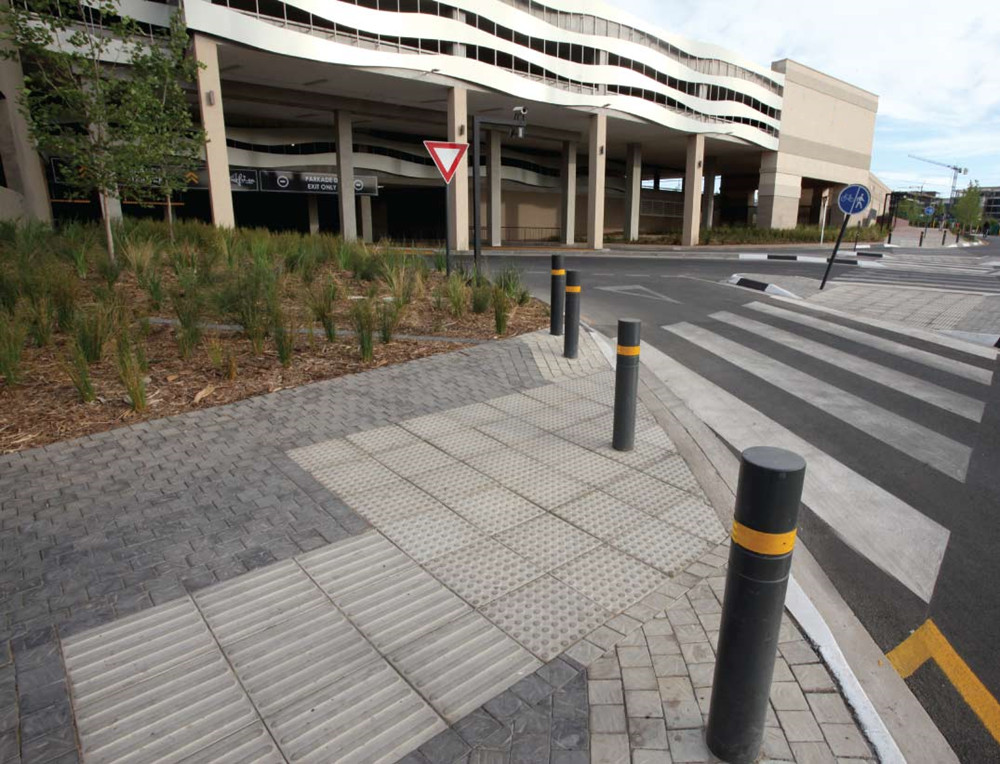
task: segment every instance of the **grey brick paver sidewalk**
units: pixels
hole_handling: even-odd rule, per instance
[[[43,627],[9,609],[9,674],[14,704],[0,719],[21,727],[0,737],[0,759],[73,762],[79,741],[85,761],[153,760],[298,761],[526,762],[705,761],[702,727],[710,690],[726,552],[724,530],[683,460],[649,414],[641,411],[637,449],[624,455],[609,449],[613,377],[595,343],[585,336],[579,361],[565,362],[558,339],[537,335],[212,410],[199,446],[200,415],[190,415],[14,457],[23,479],[1,480],[16,502],[35,498],[33,520],[68,536],[21,539],[15,524],[4,525],[4,571],[21,571],[17,602],[70,597],[65,613],[47,612]],[[819,761],[871,754],[825,669],[791,623],[785,624],[764,754],[778,760]],[[57,465],[75,463],[75,456],[105,465],[95,486],[135,485],[139,471],[164,466],[169,499],[149,490],[123,492],[113,510],[78,512],[72,491],[47,490]],[[192,499],[217,482],[232,487],[217,502]],[[34,583],[23,572],[34,556],[51,561]],[[150,454],[141,444],[145,428],[155,433]],[[101,607],[81,610],[80,591]],[[72,540],[82,522],[87,545]],[[120,551],[140,545],[142,560]]]

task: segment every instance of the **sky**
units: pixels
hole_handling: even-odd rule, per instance
[[[744,58],[765,66],[787,57],[872,92],[880,97],[871,170],[894,190],[920,188],[948,195],[953,171],[907,157],[911,154],[969,169],[968,175],[959,175],[959,190],[974,181],[983,186],[1000,186],[1000,2],[996,0],[949,0],[945,3],[922,0],[836,0],[817,4],[806,0],[608,0],[614,5],[652,22],[670,33],[726,47]]]

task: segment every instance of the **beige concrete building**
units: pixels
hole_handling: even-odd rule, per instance
[[[485,243],[549,240],[601,249],[608,235],[633,240],[646,233],[679,232],[684,243],[697,244],[702,229],[721,224],[784,228],[818,221],[825,207],[832,222],[836,191],[850,182],[875,183],[869,172],[877,96],[787,59],[765,67],[719,47],[684,39],[596,0],[339,0],[268,3],[256,0],[183,0],[182,5],[121,0],[126,13],[155,26],[165,24],[171,12],[183,12],[201,68],[191,101],[208,136],[202,180],[179,198],[181,216],[206,218],[225,226],[248,224],[340,232],[347,238],[443,239],[446,204],[451,209],[449,238],[457,249],[469,248],[471,213],[471,150],[447,194],[421,143],[424,138],[469,142],[474,120],[509,119],[516,105],[528,109],[524,137],[483,125],[482,216]],[[0,214],[45,217],[50,202],[57,218],[67,214],[58,187],[46,189],[22,169],[35,167],[22,125],[9,107],[0,117],[0,156],[6,170],[7,192],[0,195]],[[0,84],[10,105],[20,71],[11,63]],[[356,186],[368,189],[359,195],[330,192]]]

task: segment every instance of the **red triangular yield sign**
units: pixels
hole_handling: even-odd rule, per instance
[[[446,183],[449,184],[454,176],[458,166],[468,149],[468,143],[462,143],[425,140],[423,143]]]

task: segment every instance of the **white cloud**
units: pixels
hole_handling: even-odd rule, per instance
[[[978,175],[1000,184],[1000,153],[997,149],[1000,132],[1000,71],[998,49],[1000,18],[995,0],[950,0],[946,6],[924,0],[916,2],[900,0],[843,0],[819,5],[792,0],[611,0],[612,3],[657,25],[671,33],[723,46],[764,66],[782,58],[791,58],[879,95],[880,101],[875,154],[894,152],[924,154],[941,161],[962,162],[981,168]]]

